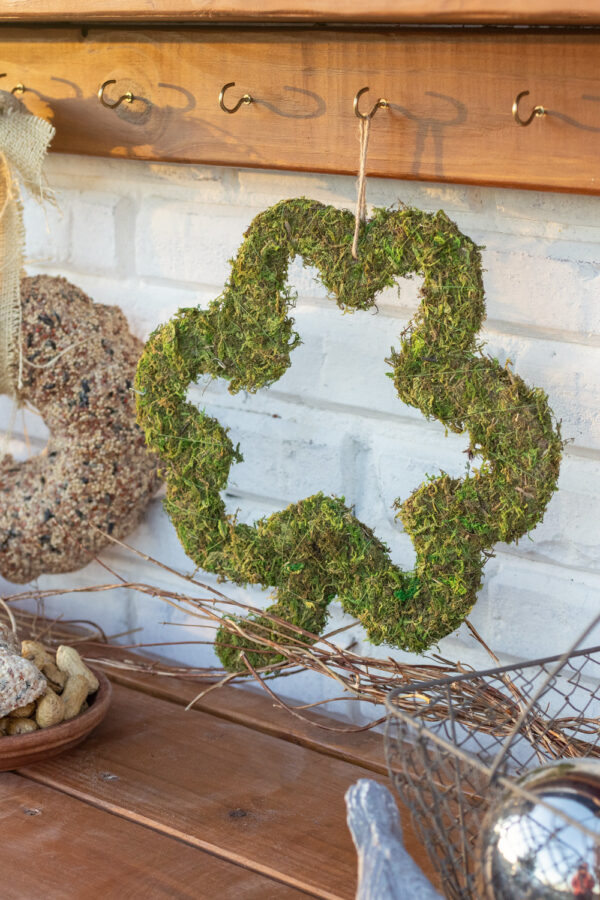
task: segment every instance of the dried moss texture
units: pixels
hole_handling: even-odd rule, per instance
[[[361,231],[358,263],[351,257],[353,215],[305,198],[278,203],[257,216],[247,231],[223,294],[205,310],[185,309],[152,335],[137,370],[138,416],[150,447],[163,459],[168,487],[166,506],[187,554],[201,567],[240,584],[255,583],[276,588],[276,602],[271,611],[307,631],[319,634],[326,623],[328,604],[335,598],[365,625],[370,641],[421,652],[455,629],[475,603],[487,551],[498,541],[514,542],[538,523],[556,486],[562,447],[544,391],[529,387],[516,375],[482,353],[476,340],[485,312],[479,248],[441,211],[434,215],[415,209],[377,210]],[[397,512],[417,551],[416,569],[408,574],[391,563],[388,549],[341,499],[318,493],[248,527],[227,514],[221,496],[232,464],[243,457],[218,421],[186,402],[187,387],[203,373],[228,380],[230,392],[257,390],[278,380],[290,364],[290,352],[299,342],[290,313],[294,300],[286,284],[288,262],[297,255],[320,272],[321,279],[342,310],[370,310],[379,291],[393,284],[396,277],[422,273],[421,304],[401,344],[388,361],[399,398],[457,433],[469,432],[471,453],[482,458],[481,466],[461,480],[443,473],[421,485],[406,501],[396,500]],[[243,668],[242,649],[255,667],[277,659],[241,635],[237,640],[220,632],[216,645],[223,664],[231,670]],[[244,628],[280,639],[271,626],[257,616]]]

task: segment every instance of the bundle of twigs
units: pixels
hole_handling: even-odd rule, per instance
[[[121,658],[102,656],[102,645],[110,642],[103,631],[92,622],[80,620],[76,623],[43,620],[39,632],[34,614],[16,610],[17,617],[32,632],[37,632],[48,642],[84,641],[94,645],[94,661],[108,667],[172,677],[206,684],[189,706],[219,686],[251,676],[279,704],[304,721],[313,721],[306,713],[311,707],[341,699],[365,701],[381,707],[391,689],[469,673],[469,668],[433,654],[423,663],[404,663],[390,658],[367,657],[341,647],[335,641],[336,635],[354,626],[355,622],[322,636],[314,635],[246,603],[231,598],[191,576],[187,576],[128,546],[129,551],[187,583],[186,591],[178,591],[146,583],[125,581],[111,569],[114,581],[89,586],[43,589],[34,588],[3,598],[10,605],[37,602],[69,594],[91,594],[122,589],[157,598],[181,613],[188,628],[190,616],[203,628],[222,628],[273,655],[274,663],[256,670],[241,651],[247,673],[227,673],[219,667],[198,667],[173,664],[163,659],[151,659],[128,655],[126,651],[186,644],[206,644],[210,641],[171,641],[160,644],[120,644]],[[395,701],[399,707],[431,723],[448,718],[450,702],[455,720],[480,732],[498,735],[511,733],[528,699],[508,675],[502,675],[503,690],[478,676],[453,682],[448,699],[410,689]],[[575,717],[553,720],[534,710],[523,727],[523,734],[531,740],[534,735],[542,739],[546,750],[557,756],[580,755],[583,746],[589,756],[590,744],[576,737],[600,731],[600,719]],[[275,692],[272,679],[308,670],[334,680],[339,684],[342,696],[317,703],[293,706],[281,699]],[[256,622],[246,631],[239,613],[261,615],[267,623],[261,633]],[[494,661],[498,660],[474,628],[469,626],[474,637]],[[366,730],[384,721],[385,713],[364,726],[336,730]],[[88,627],[79,637],[73,637],[72,624]],[[110,640],[126,636],[113,634]]]

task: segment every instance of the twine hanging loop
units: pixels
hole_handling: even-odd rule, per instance
[[[366,198],[366,165],[371,121],[379,108],[390,108],[387,99],[379,98],[368,113],[362,113],[359,108],[360,97],[370,89],[364,86],[355,96],[353,106],[354,112],[359,120],[359,139],[360,143],[357,191],[357,202],[355,220],[355,227],[351,252],[354,259],[358,259],[358,243],[361,223],[365,221],[367,213]]]

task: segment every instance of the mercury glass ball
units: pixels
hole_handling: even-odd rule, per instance
[[[491,805],[483,824],[481,840],[481,874],[484,891],[491,900],[562,900],[579,897],[594,900],[600,896],[600,760],[578,759],[554,763],[532,771],[516,780],[517,784],[553,808],[523,798],[509,790],[500,795]]]

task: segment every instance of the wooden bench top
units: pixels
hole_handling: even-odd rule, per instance
[[[184,707],[199,691],[198,685],[170,678],[109,669],[114,688],[113,704],[105,721],[78,749],[13,773],[0,773],[0,843],[3,865],[2,900],[80,900],[136,898],[233,898],[353,898],[356,887],[356,855],[346,823],[344,792],[360,777],[373,777],[386,783],[381,734],[323,731],[295,719],[266,696],[230,686],[210,692],[192,711]],[[431,871],[406,816],[402,815],[407,848],[431,877]],[[96,647],[95,655],[105,657],[119,652]],[[341,725],[321,717],[332,729]]]

